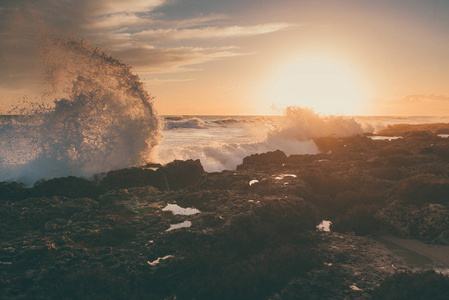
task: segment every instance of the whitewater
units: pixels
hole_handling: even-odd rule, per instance
[[[161,120],[164,128],[161,141],[157,149],[156,156],[159,163],[167,163],[176,159],[200,159],[205,169],[210,172],[235,169],[237,165],[242,163],[243,158],[252,154],[278,150],[284,151],[287,155],[298,154],[315,154],[319,152],[313,141],[314,138],[331,136],[336,137],[346,137],[358,134],[373,134],[395,124],[415,124],[448,123],[449,117],[414,116],[410,117],[398,116],[354,116],[350,117],[321,115],[309,109],[297,107],[286,108],[284,115],[272,116],[163,116]]]

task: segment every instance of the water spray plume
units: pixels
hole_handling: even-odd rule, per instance
[[[143,164],[150,160],[153,148],[158,144],[160,137],[160,127],[158,118],[153,108],[153,99],[146,91],[138,76],[133,74],[130,67],[101,49],[92,47],[84,41],[55,34],[51,35],[49,31],[39,30],[39,46],[33,54],[33,60],[39,60],[37,74],[42,74],[41,81],[45,91],[41,95],[41,104],[17,108],[16,112],[29,115],[27,122],[19,122],[15,118],[1,126],[0,181],[9,180],[20,180],[31,183],[38,179],[71,175],[80,176],[88,176],[113,169]],[[53,98],[53,103],[48,101]]]

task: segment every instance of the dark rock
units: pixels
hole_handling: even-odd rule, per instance
[[[43,197],[37,198],[30,198],[17,202],[12,205],[11,209],[15,214],[10,213],[10,215],[14,217],[9,220],[14,224],[19,224],[23,227],[28,227],[33,229],[37,229],[44,225],[47,222],[52,220],[61,218],[68,219],[75,214],[83,212],[87,212],[98,205],[97,201],[87,198],[71,199],[64,197],[55,196],[48,198]]]
[[[215,190],[219,189],[224,190],[249,190],[249,183],[253,178],[246,174],[237,174],[233,171],[223,171],[219,173],[210,173],[206,174],[202,180],[196,185],[191,189],[198,190]]]
[[[341,140],[331,137],[323,137],[321,138],[315,138],[314,141],[320,151],[324,153],[331,151],[334,152],[344,147],[344,142]]]
[[[382,282],[372,293],[372,299],[423,299],[437,299],[439,300],[448,299],[449,291],[449,277],[440,273],[436,273],[433,269],[428,271],[414,272],[401,272],[393,275]]]
[[[176,160],[158,169],[157,171],[164,175],[168,183],[168,187],[172,190],[177,190],[182,189],[195,184],[199,182],[205,172],[201,164],[200,160],[188,160],[184,161]]]
[[[0,201],[15,201],[25,199],[31,196],[31,192],[29,188],[28,190],[23,184],[15,182],[0,182]]]
[[[443,159],[448,160],[449,158],[449,146],[447,145],[435,145],[433,146],[424,148],[419,152],[422,154],[434,154]]]
[[[334,220],[331,226],[331,230],[334,231],[346,233],[349,232],[353,232],[357,235],[362,235],[373,234],[381,228],[381,224],[375,217],[376,211],[377,213],[377,208],[372,206],[364,206],[360,205],[354,207],[348,211],[348,213]]]
[[[145,164],[144,166],[142,166],[143,168],[152,169],[156,169],[160,167],[162,167],[162,165],[158,163],[149,163]]]
[[[396,190],[397,196],[399,199],[408,204],[421,205],[428,203],[445,204],[449,203],[449,181],[445,178],[440,178],[434,175],[428,174],[420,174],[401,181]]]
[[[135,187],[152,186],[157,188],[160,190],[167,190],[167,185],[164,176],[161,172],[148,169],[134,167],[131,168],[115,170],[108,172],[106,176],[100,181],[99,186],[104,190],[109,190],[129,188]]]
[[[284,163],[287,159],[287,157],[285,153],[279,150],[275,150],[277,151],[268,152],[260,154],[255,154],[248,156],[243,159],[243,164],[238,166],[237,165],[237,170],[245,169],[245,168],[253,166],[261,166],[266,165],[279,164]]]
[[[399,201],[395,201],[385,208],[378,212],[376,217],[389,226],[393,232],[405,237],[413,237],[424,241],[438,243],[447,245],[447,233],[449,221],[449,209],[446,205],[431,204],[418,207],[413,205],[407,205]]]
[[[44,181],[40,181],[36,182],[32,190],[33,196],[38,197],[44,197],[61,196],[71,198],[82,198],[86,197],[93,198],[97,198],[101,194],[101,190],[96,186],[94,182],[85,179],[72,176],[62,178],[56,178]]]
[[[431,139],[435,138],[436,135],[433,133],[429,131],[408,131],[403,133],[403,137],[405,138],[412,139]]]

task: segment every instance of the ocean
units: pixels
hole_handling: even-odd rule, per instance
[[[287,154],[317,154],[318,150],[312,139],[318,137],[328,136],[343,137],[355,134],[373,133],[386,128],[391,124],[410,124],[449,123],[449,117],[405,117],[357,116],[353,117],[333,116],[323,116],[301,108],[292,108],[283,116],[159,116],[159,134],[154,133],[155,128],[142,126],[141,122],[130,121],[111,124],[106,128],[103,122],[90,124],[91,120],[86,124],[73,117],[73,106],[33,116],[0,116],[0,181],[19,181],[31,186],[36,180],[73,175],[89,178],[96,174],[115,169],[141,165],[150,162],[165,164],[175,160],[200,159],[205,171],[212,172],[227,170],[234,170],[248,155],[281,149]],[[80,114],[77,108],[76,115],[78,119]],[[81,121],[87,121],[85,116]],[[131,127],[137,123],[137,128]]]

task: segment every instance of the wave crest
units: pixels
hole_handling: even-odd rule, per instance
[[[362,125],[353,118],[333,115],[325,116],[315,113],[312,109],[294,106],[287,108],[280,124],[268,134],[268,139],[281,137],[285,139],[304,141],[316,138],[331,136],[336,137],[348,137],[353,135],[362,134],[364,131]]]
[[[164,129],[168,130],[172,129],[185,128],[190,128],[201,129],[205,127],[205,123],[200,119],[195,117],[188,119],[171,119],[167,120],[167,118],[165,118],[166,120],[164,125]]]

